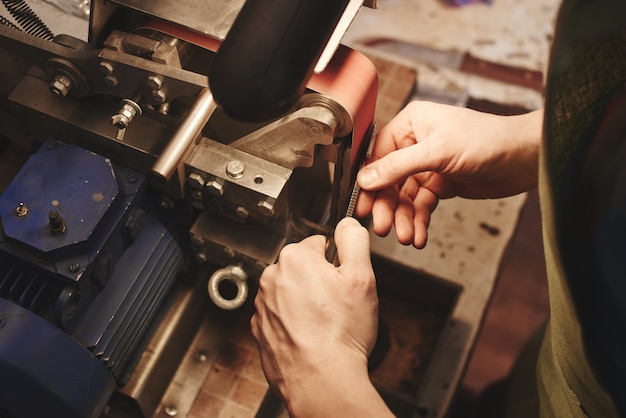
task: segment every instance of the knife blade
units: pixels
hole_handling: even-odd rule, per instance
[[[541,92],[543,91],[543,72],[499,63],[483,59],[466,52],[451,50],[443,50],[398,39],[380,37],[382,38],[367,38],[356,40],[356,46],[361,45],[366,50],[383,52],[389,55],[394,55],[400,58],[441,66],[469,74],[493,80],[529,88]]]

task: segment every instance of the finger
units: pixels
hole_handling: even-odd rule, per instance
[[[393,151],[379,159],[368,164],[360,170],[357,176],[357,181],[360,187],[365,190],[379,190],[394,184],[400,183],[409,176],[424,171],[436,171],[442,166],[443,156],[431,151],[431,146],[428,141],[423,141],[415,144],[408,147]]]
[[[372,212],[372,208],[374,204],[376,197],[377,193],[363,190],[362,189],[359,193],[356,204],[354,213],[357,218],[363,219],[369,216]]]
[[[404,245],[409,245],[413,243],[415,230],[414,215],[414,203],[413,201],[418,192],[419,186],[415,181],[409,178],[404,184],[399,193],[398,202],[395,213],[394,223],[398,242]]]
[[[376,234],[380,236],[386,236],[390,231],[393,224],[394,214],[397,204],[398,195],[397,186],[395,186],[390,188],[381,190],[377,192],[377,196],[372,208],[372,217],[373,229]]]
[[[417,143],[414,132],[412,120],[414,111],[410,105],[404,108],[377,133],[375,140],[370,161],[374,161],[394,151],[411,145]]]
[[[418,191],[413,202],[414,210],[414,231],[413,246],[419,249],[424,248],[426,244],[428,236],[428,226],[429,226],[432,214],[438,205],[439,199],[432,191],[425,187],[421,187]]]
[[[371,263],[370,258],[370,241],[368,231],[356,219],[348,217],[341,220],[335,229],[335,240],[337,247],[337,252],[340,265],[345,266],[353,265],[358,266],[368,265]]]
[[[279,255],[279,263],[283,260],[302,260],[300,259],[310,260],[312,253],[324,257],[326,245],[326,237],[319,235],[314,235],[306,238],[297,243],[287,244],[281,251]]]

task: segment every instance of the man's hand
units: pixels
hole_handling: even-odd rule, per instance
[[[386,236],[394,225],[400,243],[421,248],[426,244],[428,227],[431,215],[440,200],[457,196],[469,198],[500,198],[520,193],[536,187],[538,175],[538,155],[542,130],[543,110],[519,116],[499,116],[459,107],[425,102],[411,102],[379,132],[375,141],[371,162],[359,171],[358,182],[362,190],[356,209],[356,216],[363,217],[372,214],[374,231],[379,235]]]
[[[355,219],[347,218],[338,223],[335,234],[339,263],[339,268],[325,260],[325,237],[313,235],[299,243],[286,246],[281,253],[277,263],[266,268],[260,279],[259,290],[255,300],[256,311],[251,321],[252,330],[259,346],[264,371],[270,385],[281,394],[292,416],[374,416],[368,414],[388,412],[369,380],[367,369],[367,358],[374,346],[377,332],[378,302],[374,275],[370,259],[369,233]]]

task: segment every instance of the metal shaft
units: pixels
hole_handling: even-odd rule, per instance
[[[163,182],[169,181],[180,166],[185,156],[197,138],[215,110],[217,106],[210,88],[205,88],[200,93],[196,101],[163,152],[159,157],[153,166],[151,172],[155,180]]]

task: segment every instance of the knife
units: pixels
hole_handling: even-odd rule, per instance
[[[403,58],[453,69],[465,73],[507,83],[526,87],[541,92],[543,91],[543,72],[494,62],[474,56],[468,52],[442,50],[398,39],[384,38],[368,38],[357,40],[356,44],[364,47],[364,53],[368,50],[381,52]]]

